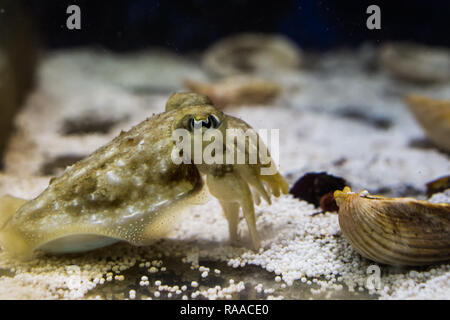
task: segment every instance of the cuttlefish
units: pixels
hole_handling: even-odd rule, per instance
[[[7,195],[0,199],[0,243],[3,249],[13,255],[28,259],[37,249],[52,253],[68,253],[88,251],[122,241],[137,245],[147,245],[164,234],[171,225],[175,213],[184,207],[205,202],[207,198],[207,191],[219,201],[228,224],[230,240],[236,244],[238,240],[239,213],[241,208],[248,227],[253,249],[261,247],[256,225],[254,203],[259,203],[261,197],[270,204],[272,195],[277,197],[288,192],[288,184],[276,169],[272,174],[262,174],[261,169],[274,164],[269,154],[269,162],[262,163],[258,156],[256,163],[210,163],[190,161],[191,152],[179,152],[176,141],[173,137],[174,130],[181,129],[194,137],[194,133],[215,129],[223,133],[228,129],[252,129],[242,120],[225,114],[216,108],[207,96],[191,93],[174,93],[167,102],[165,111],[147,119],[126,132],[122,132],[117,137],[82,160],[67,168],[62,175],[51,179],[48,187],[37,197],[28,201]],[[258,148],[254,140],[248,140],[245,160],[249,158],[249,152]],[[223,150],[227,150],[237,143],[224,140]],[[180,163],[174,160],[174,149],[185,159]],[[207,144],[203,142],[200,148],[206,148]]]

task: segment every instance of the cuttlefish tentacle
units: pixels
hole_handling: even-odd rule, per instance
[[[270,188],[271,192],[273,196],[278,197],[282,194],[287,194],[289,189],[289,186],[282,176],[278,173],[277,173],[273,175],[261,175],[260,178],[262,180],[268,184]]]
[[[207,96],[190,93],[178,93],[171,96],[166,105],[166,111],[142,122],[127,132],[123,132],[109,143],[67,169],[62,175],[51,180],[49,186],[36,198],[28,201],[7,197],[0,199],[0,244],[6,251],[23,258],[29,257],[37,249],[59,253],[91,250],[122,240],[135,245],[144,245],[161,236],[170,226],[175,213],[184,207],[202,202],[205,198],[204,175],[210,193],[219,200],[229,225],[230,240],[237,242],[239,213],[241,207],[255,250],[261,246],[257,230],[254,203],[259,203],[260,196],[270,204],[272,195],[277,196],[288,191],[287,183],[277,172],[267,175],[261,174],[261,168],[271,165],[258,159],[257,163],[231,164],[198,164],[194,161],[175,163],[172,154],[177,143],[172,136],[176,129],[185,129],[193,140],[196,130],[216,129],[223,133],[228,129],[252,129],[244,121],[224,114],[214,107]],[[259,144],[249,141],[246,160],[251,152],[258,151]],[[225,141],[224,149],[236,146]]]
[[[257,168],[250,166],[245,166],[240,165],[236,166],[240,176],[241,177],[252,187],[255,189],[255,193],[257,197],[258,195],[264,199],[267,203],[271,204],[270,194],[267,192],[264,186],[263,182],[257,172]]]
[[[239,203],[233,201],[229,201],[219,200],[220,204],[223,209],[223,213],[228,222],[229,231],[229,235],[231,243],[236,244],[237,244],[238,240],[238,233],[239,213],[240,207]]]
[[[233,242],[237,240],[237,224],[239,216],[239,208],[242,208],[243,213],[249,229],[250,235],[254,249],[258,249],[260,246],[260,240],[257,231],[255,213],[253,203],[253,196],[248,185],[239,175],[232,171],[221,176],[213,175],[214,174],[207,175],[207,185],[212,195],[219,199],[223,209],[224,214],[228,221],[230,233],[230,238]]]

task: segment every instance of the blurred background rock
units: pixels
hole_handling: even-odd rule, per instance
[[[37,57],[37,44],[35,36],[35,30],[28,15],[24,10],[20,1],[14,1],[0,0],[0,157],[2,154],[13,126],[13,118],[18,108],[22,103],[33,82]],[[3,166],[0,160],[0,168]]]

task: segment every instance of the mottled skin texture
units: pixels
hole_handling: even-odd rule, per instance
[[[35,249],[41,248],[56,252],[66,252],[83,251],[82,243],[90,245],[90,249],[110,244],[112,239],[124,240],[136,245],[145,245],[155,238],[160,237],[170,224],[172,215],[180,208],[204,200],[204,184],[201,176],[205,176],[209,191],[220,201],[229,224],[231,241],[237,241],[237,224],[241,207],[247,222],[254,247],[259,248],[259,240],[255,222],[253,200],[259,201],[259,195],[270,203],[270,193],[279,196],[280,192],[287,193],[288,185],[278,173],[270,176],[259,175],[260,164],[223,165],[215,164],[175,164],[170,157],[175,144],[172,135],[173,130],[179,128],[189,128],[189,118],[206,119],[213,114],[220,122],[219,130],[230,128],[250,128],[244,121],[226,115],[215,108],[206,96],[189,93],[179,93],[172,96],[167,103],[165,112],[149,118],[127,132],[123,132],[109,143],[67,169],[60,177],[52,179],[47,189],[36,198],[24,203],[20,199],[4,198],[0,205],[0,242],[3,248],[20,257],[29,257]],[[60,239],[69,239],[70,247],[61,249]],[[254,189],[253,195],[250,186]]]

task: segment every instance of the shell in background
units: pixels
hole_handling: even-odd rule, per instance
[[[282,88],[277,83],[263,79],[264,78],[241,76],[231,76],[233,77],[228,77],[217,83],[207,83],[190,80],[185,80],[185,86],[192,91],[209,96],[215,105],[219,107],[225,107],[229,105],[260,104],[267,104],[272,102],[280,95]]]
[[[300,49],[293,42],[286,38],[279,35],[275,35],[255,33],[244,33],[221,40],[208,49],[203,59],[203,65],[213,75],[221,77],[240,74],[269,74],[276,72],[290,71],[301,66],[302,59],[302,54]]]
[[[450,51],[444,48],[432,47],[410,43],[388,43],[381,47],[379,55],[381,62],[392,74],[398,78],[414,82],[444,82],[450,80]]]
[[[346,187],[341,191],[335,191],[334,195],[339,208],[339,223],[343,234],[357,252],[369,259],[379,263],[404,266],[409,265],[426,265],[443,261],[450,260],[450,204],[444,203],[435,204],[425,201],[420,201],[410,198],[386,198],[379,196],[372,196],[364,192],[358,194],[351,191],[350,187]]]
[[[450,100],[437,100],[415,94],[413,95],[409,95],[405,98],[410,110],[414,115],[417,121],[423,128],[428,138],[438,147],[450,153]]]

